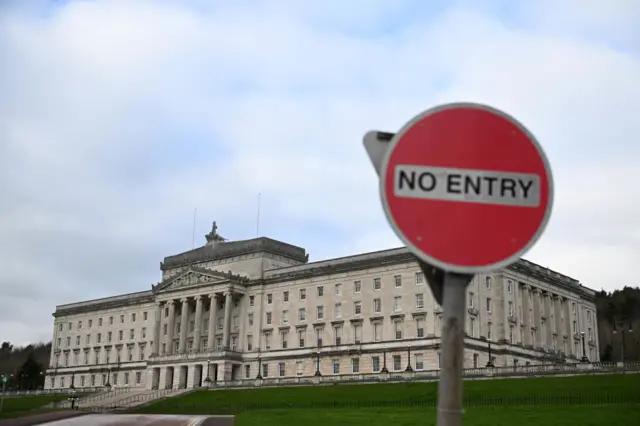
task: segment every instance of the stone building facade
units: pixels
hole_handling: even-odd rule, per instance
[[[265,237],[242,241],[226,241],[218,234],[215,222],[204,246],[167,258],[160,265],[163,280],[146,291],[58,306],[54,314],[53,348],[45,386],[51,388],[116,386],[156,388],[194,387],[273,377],[307,377],[316,375],[375,374],[381,371],[438,370],[441,312],[414,257],[404,247],[310,263],[305,249]],[[468,288],[465,358],[465,368],[483,368],[491,358],[495,367],[556,362],[598,361],[597,323],[594,292],[572,278],[523,260],[496,273],[476,275]]]

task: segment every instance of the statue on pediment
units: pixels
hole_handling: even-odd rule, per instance
[[[211,245],[215,245],[215,243],[222,242],[226,241],[226,239],[219,235],[217,231],[218,229],[217,222],[213,220],[212,228],[210,232],[211,233],[206,234],[205,237],[207,241],[207,244]]]

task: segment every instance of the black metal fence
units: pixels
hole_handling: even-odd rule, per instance
[[[226,405],[206,406],[200,404],[182,404],[176,408],[176,412],[196,414],[235,414],[248,411],[282,410],[291,409],[362,409],[385,408],[414,408],[435,409],[438,400],[434,397],[428,397],[419,399],[393,400],[343,400],[269,403],[257,403]],[[640,404],[640,395],[582,395],[578,396],[472,396],[464,398],[463,403],[465,408],[480,407],[535,406],[564,406],[587,405],[625,405]],[[120,407],[113,405],[106,407],[87,408],[91,411],[117,411],[126,410],[126,407]]]

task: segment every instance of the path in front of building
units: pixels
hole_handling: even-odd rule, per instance
[[[47,419],[37,423],[31,423],[15,425],[7,423],[7,426],[30,426],[34,425],[51,426],[233,426],[234,422],[234,416],[200,416],[178,415],[144,415],[122,414],[88,414],[77,417],[60,419]],[[5,426],[4,424],[0,424],[0,426]]]
[[[70,411],[54,411],[36,414],[20,417],[0,420],[0,426],[32,426],[44,424],[49,424],[54,421],[75,418],[86,414],[82,412],[74,411],[68,410]]]

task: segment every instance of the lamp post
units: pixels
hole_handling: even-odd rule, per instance
[[[589,360],[586,355],[585,335],[585,333],[583,330],[581,333],[582,345],[582,349],[583,355],[581,359],[581,362],[588,363],[589,361]]]
[[[261,374],[262,368],[261,358],[259,354],[257,361],[258,361],[258,372],[256,378],[257,380],[261,380],[263,378]]]
[[[387,373],[389,372],[387,368],[386,357],[386,346],[383,346],[383,366],[380,372],[383,373]]]
[[[110,388],[111,386],[110,382],[111,374],[111,368],[109,367],[107,367],[107,380],[105,384],[105,387]]]
[[[318,377],[322,376],[321,372],[320,371],[320,348],[319,346],[316,352],[316,370],[314,374],[314,376]]]
[[[407,366],[405,370],[405,372],[413,372],[413,369],[411,365],[411,359],[410,361],[411,353],[411,346],[409,343],[407,346]]]
[[[211,380],[210,377],[210,361],[208,358],[207,363],[207,372],[204,381],[206,387],[210,387]]]
[[[624,363],[625,353],[625,340],[624,335],[625,333],[624,326],[621,322],[620,324],[621,344],[621,362]],[[630,322],[629,325],[629,329],[626,331],[629,333],[633,332],[633,330]],[[614,324],[614,327],[613,334],[617,334],[617,330]]]
[[[488,361],[486,365],[487,368],[494,368],[494,364],[492,359],[491,344],[491,339],[487,339],[488,343]]]

